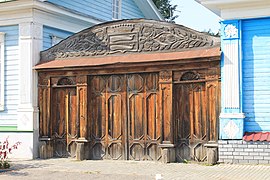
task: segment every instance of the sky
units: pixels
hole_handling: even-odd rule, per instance
[[[215,14],[209,10],[193,0],[171,0],[171,4],[173,5],[177,5],[176,12],[174,12],[174,15],[178,15],[179,17],[174,21],[178,24],[180,24],[198,31],[208,31],[210,28],[212,32],[216,33],[218,32],[220,28],[220,23],[219,25],[220,18]]]

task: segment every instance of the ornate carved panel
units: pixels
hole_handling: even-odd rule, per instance
[[[220,90],[218,81],[211,81],[209,82],[183,82],[174,86],[174,114],[175,124],[176,157],[177,161],[192,160],[198,161],[202,161],[206,160],[206,150],[204,144],[210,141],[217,141],[217,126],[219,110],[220,98],[219,94]]]
[[[74,86],[76,85],[76,81],[75,77],[67,76],[63,76],[65,77],[59,76],[61,77],[51,77],[50,80],[50,84],[52,87],[63,86]]]
[[[161,123],[159,112],[158,73],[151,73],[147,74],[116,75],[102,76],[92,76],[90,82],[90,117],[91,115],[89,129],[91,129],[91,143],[92,159],[120,159],[143,160],[159,160],[161,157],[161,151],[158,146],[162,140]]]
[[[151,20],[144,20],[125,20],[97,25],[82,31],[66,39],[52,48],[42,52],[41,57],[42,61],[49,61],[58,58],[70,58],[79,57],[96,56],[118,54],[144,52],[155,52],[178,51],[197,48],[208,47],[219,45],[219,39],[176,24],[173,24],[165,22],[159,22]]]
[[[196,80],[200,79],[200,75],[199,74],[195,72],[189,72],[191,71],[187,72],[186,72],[181,76],[180,81],[187,81]]]
[[[69,78],[65,77],[64,77],[60,79],[59,79],[57,83],[57,85],[74,85],[75,84],[73,80]]]
[[[52,102],[53,100],[52,107],[52,124],[51,128],[53,141],[54,151],[54,157],[60,157],[75,156],[76,147],[76,143],[75,141],[78,137],[78,126],[77,117],[76,98],[77,94],[75,88],[54,88],[53,91]]]

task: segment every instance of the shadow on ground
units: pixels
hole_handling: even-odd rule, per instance
[[[30,173],[24,172],[19,172],[24,169],[29,169],[42,168],[47,167],[51,164],[46,164],[43,162],[42,161],[44,160],[40,160],[40,162],[35,163],[34,164],[32,160],[27,160],[22,162],[25,162],[23,163],[18,162],[20,161],[12,162],[11,160],[10,165],[12,166],[8,169],[1,169],[0,174],[1,175],[6,174],[4,175],[15,176],[26,176]],[[28,162],[30,163],[27,163]]]

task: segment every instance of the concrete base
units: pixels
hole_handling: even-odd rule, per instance
[[[204,146],[206,147],[207,151],[207,164],[209,165],[213,165],[217,163],[218,159],[218,144],[205,144]]]
[[[162,163],[166,163],[175,162],[176,158],[175,150],[175,146],[172,144],[160,144],[159,146],[162,150],[162,156],[161,161]]]
[[[87,142],[88,144],[88,140],[87,140],[84,138],[78,138],[80,139],[76,140],[77,145],[76,150],[76,160],[77,160],[81,161],[86,159],[85,152],[85,147]]]
[[[53,149],[52,142],[49,140],[44,141],[46,140],[42,141],[40,141],[39,148],[39,157],[42,159],[48,159],[53,157]]]
[[[80,160],[79,161],[85,160],[85,154],[84,156],[85,152],[84,147],[84,143],[77,143],[76,154],[76,160]]]

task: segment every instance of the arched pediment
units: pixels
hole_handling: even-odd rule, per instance
[[[84,57],[103,56],[119,54],[136,53],[141,53],[156,52],[154,53],[165,52],[182,51],[201,48],[208,48],[221,45],[218,38],[202,33],[196,31],[180,25],[170,23],[151,20],[137,19],[135,20],[124,20],[108,22],[91,27],[75,34],[62,41],[58,44],[45,51],[41,52],[41,61],[50,61],[56,59],[63,59],[79,57]]]

